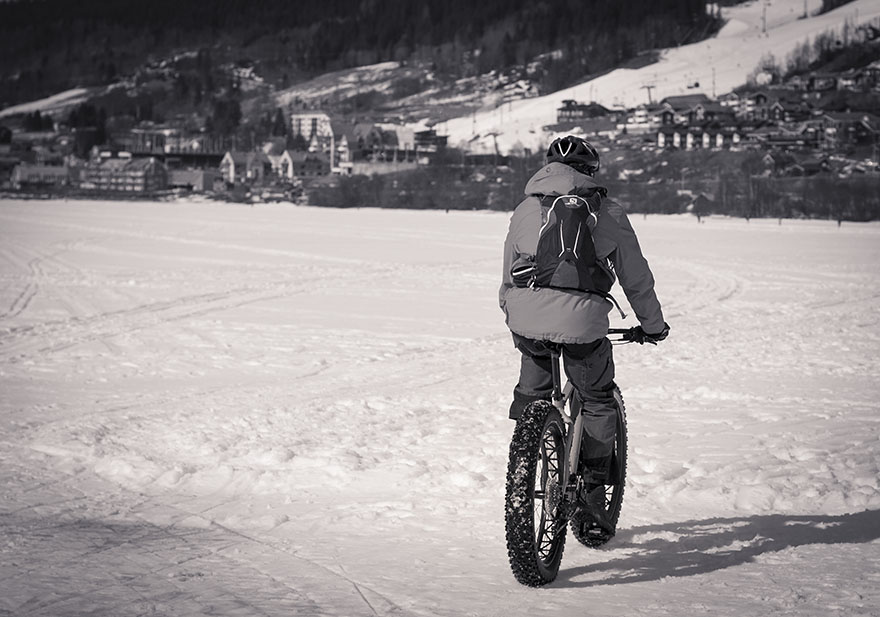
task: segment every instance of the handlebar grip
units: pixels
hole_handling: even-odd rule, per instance
[[[620,328],[608,328],[608,334],[613,335],[621,335],[619,341],[628,342],[632,342],[635,340],[634,335],[635,331],[635,327],[622,329]]]

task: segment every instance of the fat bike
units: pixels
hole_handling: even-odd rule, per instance
[[[509,560],[514,577],[524,585],[538,587],[553,581],[557,576],[569,526],[576,540],[587,547],[596,548],[606,543],[615,533],[599,525],[585,501],[587,486],[580,460],[581,443],[584,432],[582,416],[571,402],[574,388],[570,381],[561,386],[560,365],[561,346],[548,343],[552,361],[553,390],[550,401],[537,401],[528,405],[517,422],[510,445],[506,484],[505,527]],[[617,409],[616,431],[610,468],[604,488],[605,520],[615,529],[619,517],[624,493],[627,462],[627,434],[625,408],[620,390],[615,386],[613,393]],[[633,329],[610,329],[609,334],[613,343],[633,343]]]

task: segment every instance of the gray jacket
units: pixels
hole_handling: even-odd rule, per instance
[[[576,194],[581,190],[598,186],[591,177],[580,173],[565,164],[553,162],[545,166],[532,176],[525,188],[526,198],[514,209],[504,247],[503,274],[499,300],[510,330],[527,338],[565,343],[588,343],[605,336],[609,327],[608,314],[613,307],[610,301],[598,295],[576,291],[544,288],[515,287],[510,273],[511,265],[521,255],[532,255],[536,253],[539,231],[547,215],[548,208],[542,205],[538,196]],[[664,319],[660,304],[654,291],[654,278],[641,250],[635,233],[622,206],[606,198],[602,203],[593,237],[597,258],[619,282],[638,320],[646,332],[657,333],[664,329]]]

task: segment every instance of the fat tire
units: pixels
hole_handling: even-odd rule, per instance
[[[615,449],[612,461],[609,482],[605,487],[606,495],[606,510],[609,519],[615,529],[619,520],[625,488],[627,464],[627,428],[625,407],[620,389],[615,387],[614,393],[618,408],[615,442]],[[578,542],[590,548],[597,548],[608,542],[612,536],[592,536],[587,534],[582,519],[575,515],[571,521],[571,527],[572,533]]]
[[[557,469],[562,470],[562,459],[565,455],[565,426],[558,410],[547,401],[537,401],[526,407],[516,425],[510,445],[506,488],[505,527],[509,561],[514,577],[523,585],[537,587],[547,584],[556,578],[563,553],[568,522],[558,508],[545,520],[544,500],[535,498],[536,475],[539,470],[539,461],[546,468],[548,463],[541,457],[546,456],[545,438],[555,441],[556,452],[551,454],[554,458],[550,465],[558,465]],[[541,534],[535,530],[535,501],[541,502],[540,519],[550,531],[548,541],[540,542]]]

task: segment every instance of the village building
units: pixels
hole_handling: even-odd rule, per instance
[[[213,169],[172,169],[168,169],[168,183],[170,188],[178,188],[190,190],[198,192],[206,192],[215,190],[216,185],[221,179],[220,171]]]
[[[620,130],[630,134],[636,135],[650,133],[657,130],[659,127],[664,125],[663,107],[658,105],[647,105],[643,104],[635,108],[628,114],[623,122],[617,125]],[[671,114],[665,119],[667,124],[671,126],[674,122]]]
[[[331,162],[331,172],[335,174],[346,175],[351,175],[353,167],[352,155],[347,136],[343,134],[339,138],[334,140]]]
[[[19,190],[66,187],[70,182],[70,171],[67,165],[52,165],[42,164],[20,163],[13,168],[10,180],[12,188]]]
[[[139,158],[133,158],[127,153],[122,153],[117,157],[104,157],[88,162],[79,169],[79,188],[91,190],[130,193],[151,193],[166,189],[168,185],[168,174],[165,165],[155,157]]]
[[[880,117],[861,112],[826,112],[816,120],[822,131],[822,144],[827,149],[835,149],[848,146],[873,145],[880,143]]]
[[[417,152],[424,153],[436,153],[441,151],[447,147],[448,136],[438,135],[437,131],[433,128],[414,132],[414,144]]]
[[[734,127],[714,122],[707,122],[698,124],[671,126],[662,126],[657,133],[656,144],[659,149],[680,149],[691,150],[699,148],[706,149],[735,149],[742,142],[742,137],[739,131]]]
[[[338,174],[350,174],[352,169],[352,156],[349,141],[343,134],[337,139],[337,132],[334,128],[330,116],[324,112],[296,112],[291,114],[291,135],[307,145],[308,152],[314,155],[319,153],[328,159],[331,173]],[[307,166],[311,172],[315,172],[321,167],[311,163]],[[318,161],[321,157],[312,157],[311,161]]]
[[[762,162],[766,168],[767,175],[782,175],[792,166],[798,163],[795,156],[789,152],[785,151],[776,151],[774,152],[769,152],[762,157]]]
[[[557,109],[557,123],[563,123],[578,122],[585,119],[602,117],[611,114],[610,110],[597,103],[593,102],[586,104],[570,99],[563,101],[562,106]]]
[[[732,91],[719,96],[717,99],[718,104],[725,108],[732,109],[736,113],[737,113],[741,104],[741,99],[740,95]]]
[[[661,125],[668,125],[673,124],[677,125],[691,123],[701,121],[705,119],[705,105],[710,104],[710,99],[704,94],[700,93],[698,94],[675,96],[667,97],[660,102],[660,107]]]
[[[216,168],[228,148],[229,138],[204,134],[189,134],[179,129],[158,127],[154,126],[113,133],[111,139],[113,146],[123,151],[129,152],[135,157],[153,156],[174,168]]]
[[[814,73],[809,76],[807,82],[807,89],[814,92],[836,90],[838,87],[838,76],[834,74]]]
[[[272,164],[268,156],[262,151],[251,152],[233,151],[227,151],[220,163],[219,170],[223,179],[229,184],[233,185],[242,184],[250,184],[260,181],[272,173]]]
[[[289,181],[293,181],[297,178],[316,177],[329,175],[331,171],[330,158],[323,153],[285,150],[279,158],[276,174],[280,178]]]
[[[827,173],[831,171],[830,161],[827,157],[817,156],[813,156],[793,164],[786,170],[788,175],[795,176],[811,176],[823,173]]]
[[[294,137],[299,136],[303,137],[307,143],[311,141],[313,137],[330,140],[334,135],[331,120],[328,114],[324,112],[295,112],[290,115],[291,133]]]
[[[621,130],[613,117],[608,116],[585,119],[579,122],[578,126],[581,135],[588,139],[593,139],[595,138],[607,140],[615,140],[619,135]]]

